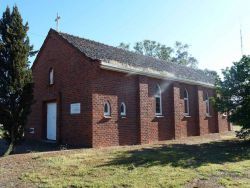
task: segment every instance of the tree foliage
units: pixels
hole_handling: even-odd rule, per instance
[[[183,65],[195,68],[195,66],[196,68],[198,63],[196,59],[190,55],[188,51],[189,47],[190,46],[186,44],[182,44],[182,43],[177,41],[175,44],[175,49],[174,47],[175,54],[172,60],[172,62]]]
[[[227,113],[229,121],[235,124],[242,126],[242,129],[238,136],[243,135],[247,136],[250,132],[250,56],[243,56],[239,62],[235,62],[231,68],[228,68],[222,72],[223,74],[223,79],[218,78],[216,84],[217,94],[217,98],[215,99],[215,103],[218,110],[222,113]]]
[[[218,76],[217,72],[212,70],[209,70],[205,68],[203,71],[207,76],[215,78]]]
[[[192,56],[190,54],[188,51],[189,47],[189,45],[185,44],[181,44],[183,43],[177,41],[174,46],[173,48],[167,46],[155,41],[147,40],[145,40],[140,42],[136,42],[132,50],[130,49],[130,45],[125,43],[120,43],[119,48],[133,51],[136,53],[153,57],[164,60],[168,62],[170,62],[182,65],[188,66],[193,68],[197,68],[198,61]]]
[[[29,67],[28,57],[32,52],[32,47],[29,43],[29,39],[27,35],[28,27],[27,23],[23,25],[23,21],[21,16],[18,10],[17,6],[14,6],[12,11],[7,7],[0,21],[0,118],[0,124],[3,124],[3,129],[4,133],[3,136],[6,141],[10,144],[6,154],[9,154],[13,149],[14,145],[22,140],[24,135],[24,130],[27,119],[33,99],[33,87],[31,71]]]
[[[123,49],[124,50],[129,50],[130,46],[131,45],[121,42],[118,47],[119,48]]]

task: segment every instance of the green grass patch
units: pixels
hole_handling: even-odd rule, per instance
[[[225,141],[190,145],[184,144],[180,144],[140,147],[124,147],[115,149],[83,150],[76,153],[70,153],[49,157],[42,156],[33,158],[39,164],[34,170],[22,174],[21,179],[22,181],[35,184],[41,187],[181,187],[190,184],[194,184],[198,180],[208,185],[218,185],[228,187],[246,187],[250,185],[250,150],[249,143],[235,140],[229,140]]]

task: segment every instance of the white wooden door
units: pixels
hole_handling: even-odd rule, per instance
[[[57,107],[56,103],[48,103],[47,106],[47,139],[52,140],[56,140],[56,129],[57,125],[56,127],[57,121]]]

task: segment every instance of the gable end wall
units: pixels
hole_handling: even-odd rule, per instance
[[[77,50],[70,45],[63,39],[54,33],[50,33],[45,41],[44,45],[37,58],[35,64],[32,68],[33,72],[33,79],[35,84],[34,91],[34,96],[35,102],[32,106],[32,111],[29,116],[25,138],[41,140],[46,139],[46,104],[49,102],[57,102],[57,142],[68,144],[92,147],[92,107],[91,83],[91,79],[95,74],[95,66],[90,60]],[[81,114],[70,115],[70,103],[81,103]],[[54,85],[50,86],[48,85],[49,77],[49,71],[52,67],[54,71]],[[34,128],[35,131],[34,135],[29,133],[29,128]]]

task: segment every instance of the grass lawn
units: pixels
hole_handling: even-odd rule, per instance
[[[163,144],[126,147],[120,147],[100,149],[86,149],[54,152],[50,153],[34,153],[22,155],[15,155],[0,159],[0,185],[8,187],[8,183],[12,181],[21,186],[48,187],[185,187],[250,187],[250,147],[249,142],[245,142],[234,139],[229,136],[225,136],[222,140],[211,141],[207,140],[201,140],[196,138],[179,141],[164,142]],[[12,175],[14,180],[9,180]]]

